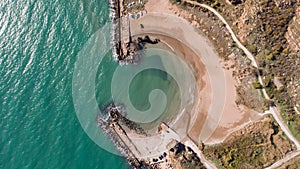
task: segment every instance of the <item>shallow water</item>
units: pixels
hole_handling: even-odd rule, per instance
[[[97,100],[100,108],[108,104],[113,101],[117,104],[124,104],[128,118],[142,125],[146,129],[151,129],[157,126],[160,122],[170,122],[180,110],[181,97],[179,87],[175,79],[171,75],[166,72],[168,71],[165,67],[162,58],[168,57],[166,51],[159,52],[154,54],[152,53],[156,48],[146,50],[142,59],[137,65],[127,65],[119,66],[109,59],[107,55],[98,68],[98,74],[96,82],[98,86],[96,90]],[[158,92],[156,95],[154,91],[158,91],[163,92],[161,96]],[[165,95],[166,103],[164,104],[164,97]],[[150,98],[154,96],[154,101]],[[137,116],[142,117],[137,120]],[[157,50],[161,50],[159,47]],[[111,69],[107,69],[108,66]]]

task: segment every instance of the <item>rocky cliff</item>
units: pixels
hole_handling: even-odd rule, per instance
[[[294,107],[296,111],[300,112],[300,77],[300,45],[300,1],[298,1],[298,6],[296,10],[295,15],[290,23],[288,27],[288,30],[285,36],[287,40],[291,53],[294,57],[294,58],[291,63],[291,67],[294,67],[295,70],[294,75],[291,79],[290,83],[287,86],[288,91],[290,94],[294,103]]]
[[[286,34],[286,37],[290,47],[292,51],[296,52],[300,52],[300,6],[298,6],[296,10],[296,12],[294,17],[289,25],[288,30]]]

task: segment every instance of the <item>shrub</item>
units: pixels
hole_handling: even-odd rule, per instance
[[[260,83],[258,82],[253,82],[252,85],[255,89],[262,89],[262,87]]]

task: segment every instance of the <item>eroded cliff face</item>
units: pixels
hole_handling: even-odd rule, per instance
[[[296,110],[299,114],[300,108],[300,58],[300,5],[300,1],[298,1],[298,6],[294,17],[290,23],[288,27],[288,30],[285,36],[287,40],[289,47],[291,51],[291,55],[293,58],[292,62],[290,62],[290,68],[295,70],[292,77],[291,76],[290,82],[291,83],[287,84],[287,89],[288,93],[290,93],[292,101],[294,104],[295,111]]]
[[[291,50],[295,52],[300,52],[300,6],[298,6],[296,10],[295,16],[294,17],[290,23],[288,29],[287,34],[286,32],[286,37],[289,44]]]
[[[257,15],[258,12],[255,4],[251,0],[245,2],[242,7],[238,7],[241,8],[240,11],[242,14],[239,18],[238,17],[234,23],[233,21],[233,25],[236,25],[238,29],[237,34],[239,38],[242,43],[245,43],[246,41],[252,43],[253,38],[249,37],[250,34],[254,31],[255,31],[256,24],[255,22]]]

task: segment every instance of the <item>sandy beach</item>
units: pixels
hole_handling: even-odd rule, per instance
[[[225,69],[225,61],[221,60],[214,48],[206,37],[200,31],[193,27],[196,23],[189,23],[178,20],[178,16],[187,20],[190,15],[176,6],[165,0],[150,0],[145,5],[148,15],[136,20],[131,20],[132,32],[133,35],[151,34],[170,46],[178,56],[182,57],[190,66],[194,73],[198,87],[198,96],[199,103],[195,103],[195,107],[188,117],[182,118],[181,123],[175,125],[175,130],[179,129],[183,132],[182,128],[187,129],[189,137],[196,142],[203,142],[209,144],[217,143],[225,139],[229,134],[245,125],[258,120],[261,116],[256,112],[236,103],[237,96],[236,91],[236,81],[233,76],[231,69]],[[143,30],[140,26],[140,23],[144,25]],[[175,28],[169,25],[176,25]],[[231,64],[230,61],[226,64]]]

